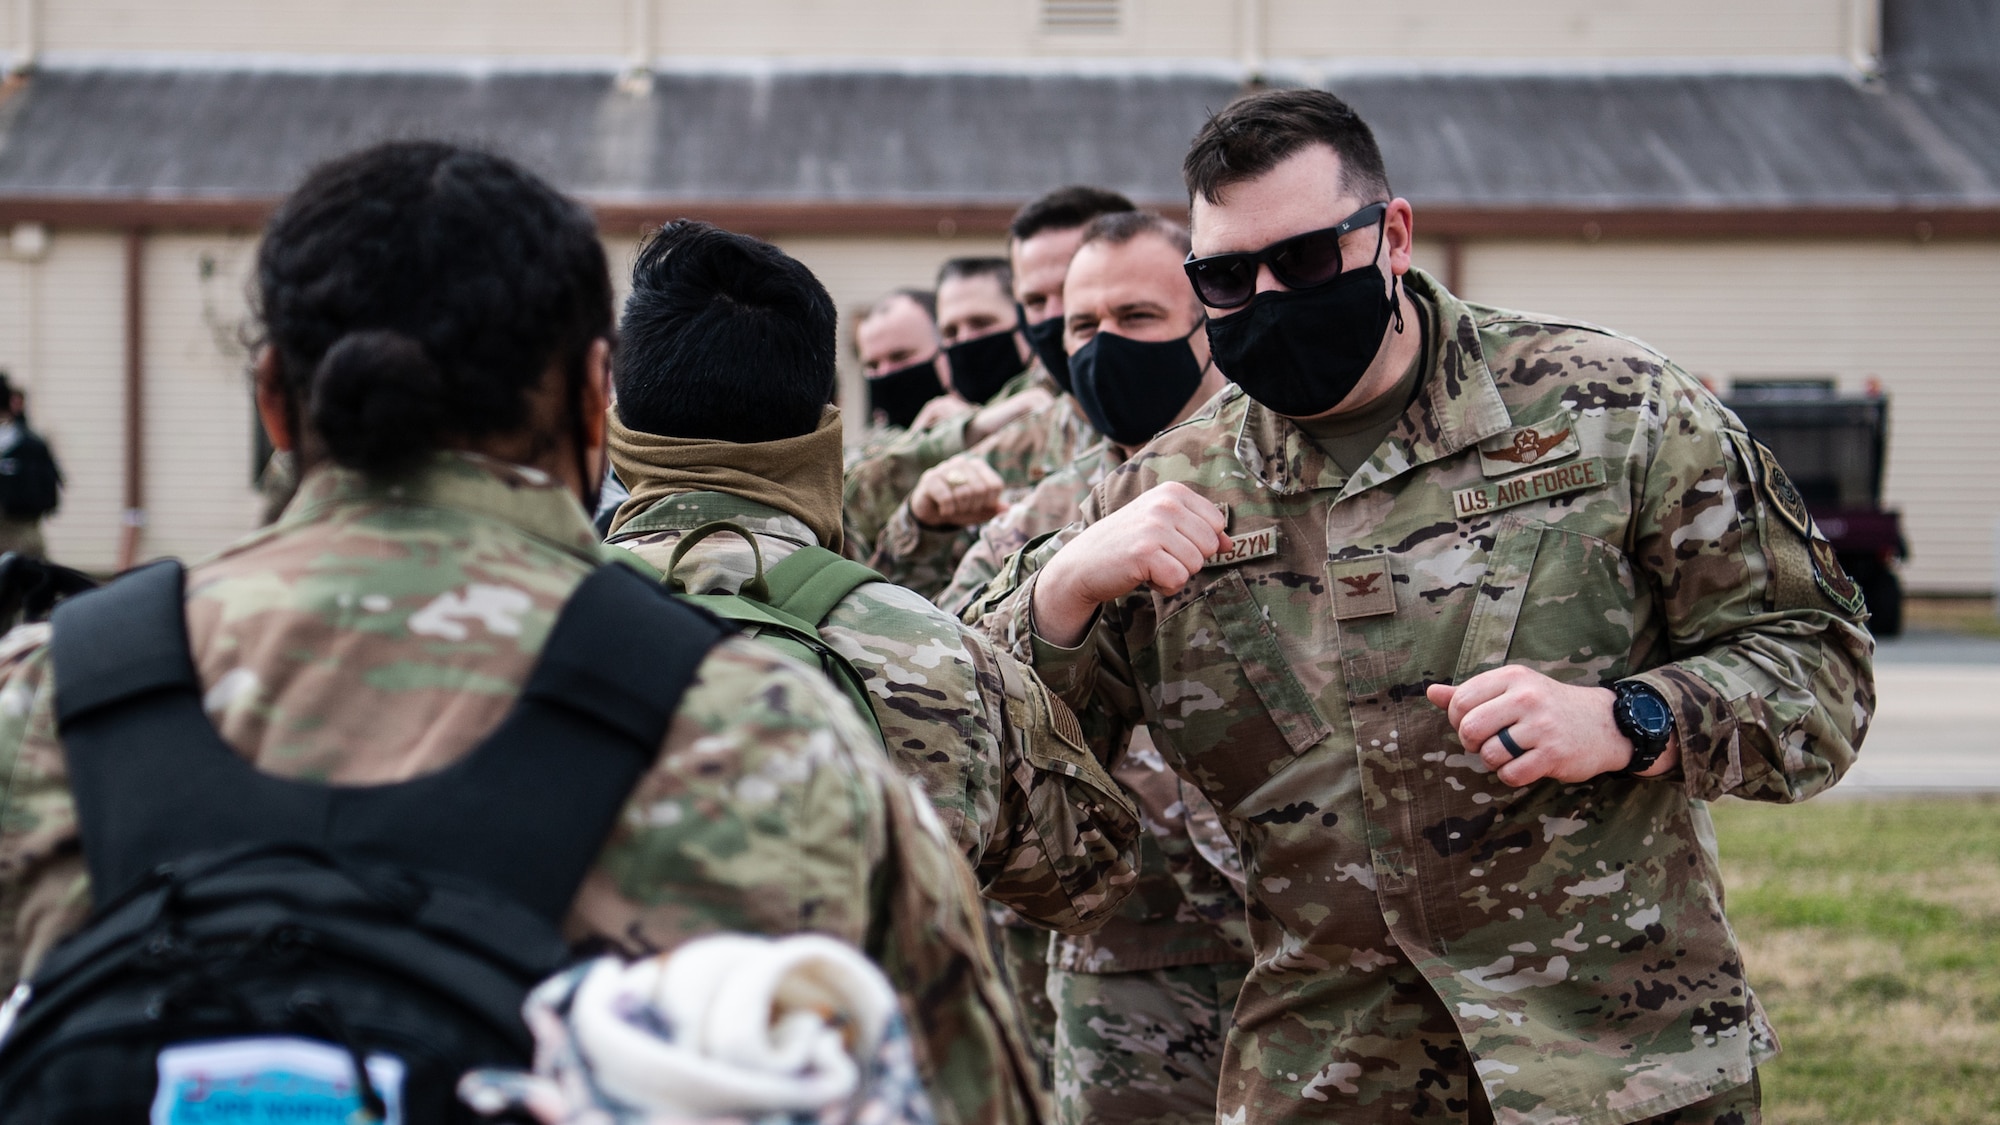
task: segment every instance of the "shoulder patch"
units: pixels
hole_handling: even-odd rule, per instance
[[[1757,460],[1756,473],[1759,485],[1773,511],[1802,538],[1811,541],[1816,538],[1810,513],[1803,498],[1769,449],[1762,443],[1753,439],[1751,443]]]
[[[1840,608],[1851,615],[1860,615],[1866,611],[1865,600],[1858,586],[1841,565],[1831,544],[1824,539],[1808,538],[1808,551],[1812,562],[1815,582],[1821,591]]]

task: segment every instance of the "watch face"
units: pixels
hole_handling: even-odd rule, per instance
[[[1672,722],[1672,714],[1665,702],[1648,692],[1635,692],[1628,694],[1628,712],[1635,726],[1641,731],[1653,736],[1663,735],[1669,728]]]

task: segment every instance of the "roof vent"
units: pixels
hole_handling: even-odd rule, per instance
[[[1122,30],[1122,0],[1039,0],[1040,28],[1043,33],[1055,35],[1116,35]]]

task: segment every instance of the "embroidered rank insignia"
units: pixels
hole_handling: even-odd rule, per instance
[[[1558,420],[1542,424],[1538,427],[1524,427],[1501,434],[1481,444],[1479,452],[1483,474],[1490,477],[1511,474],[1526,468],[1559,460],[1578,454],[1581,445],[1575,434],[1573,422]]]
[[[1844,570],[1832,545],[1824,539],[1809,538],[1807,542],[1814,571],[1814,579],[1821,591],[1836,605],[1850,615],[1858,615],[1866,611],[1865,600],[1857,584]]]
[[[1279,541],[1279,528],[1275,525],[1263,528],[1230,533],[1232,544],[1229,550],[1209,556],[1204,563],[1204,568],[1228,566],[1277,554]]]
[[[1376,553],[1356,558],[1329,561],[1327,565],[1335,619],[1342,620],[1395,613],[1397,609],[1390,558],[1386,553]]]
[[[1454,491],[1453,502],[1456,517],[1465,519],[1497,511],[1517,505],[1598,487],[1608,482],[1606,463],[1601,457],[1569,463],[1496,481],[1490,481]]]
[[[1812,517],[1803,498],[1769,449],[1761,443],[1752,441],[1757,461],[1757,475],[1767,501],[1777,515],[1802,538],[1811,541],[1815,539]]]

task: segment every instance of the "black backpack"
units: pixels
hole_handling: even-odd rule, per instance
[[[382,1121],[391,1109],[408,1125],[477,1120],[454,1097],[459,1076],[475,1066],[528,1067],[533,1044],[518,1011],[527,991],[570,960],[559,926],[636,781],[653,762],[673,712],[699,661],[726,629],[627,568],[607,564],[587,578],[564,607],[527,684],[502,725],[467,757],[436,773],[391,786],[335,787],[265,775],[232,751],[205,716],[185,631],[182,569],[163,562],[60,604],[52,618],[56,707],[97,907],[86,927],[55,949],[6,1007],[10,1026],[0,1044],[0,1120],[12,1125],[120,1125],[165,1119],[158,1106],[232,1097],[288,1120]]]

